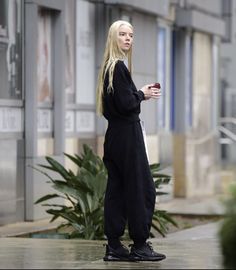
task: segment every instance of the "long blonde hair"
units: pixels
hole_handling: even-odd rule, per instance
[[[132,26],[129,22],[121,20],[118,20],[113,23],[110,27],[108,33],[103,59],[98,76],[96,95],[97,114],[102,116],[103,110],[103,102],[102,102],[104,87],[104,83],[105,77],[107,72],[109,72],[109,77],[108,92],[114,91],[113,90],[113,79],[114,69],[116,64],[118,60],[124,60],[126,57],[128,60],[128,68],[131,74],[132,70],[132,58],[131,60],[132,52],[132,48],[131,46],[130,50],[126,53],[119,48],[118,43],[118,34],[119,28],[123,25],[129,26],[132,30],[133,28]]]

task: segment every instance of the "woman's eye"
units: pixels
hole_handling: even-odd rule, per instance
[[[131,38],[133,38],[133,35],[131,34],[129,34],[121,32],[120,34],[119,32],[119,36],[126,36],[127,35]]]

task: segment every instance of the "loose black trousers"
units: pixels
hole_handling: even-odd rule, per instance
[[[149,238],[153,213],[155,204],[156,193],[147,158],[140,121],[136,121],[131,123],[109,123],[105,136],[104,147],[104,155],[103,160],[108,172],[108,179],[105,197],[104,209],[105,229],[105,234],[108,239],[117,239],[123,235],[127,221],[128,223],[129,237],[135,242],[143,242]]]

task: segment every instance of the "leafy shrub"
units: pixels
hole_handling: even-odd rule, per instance
[[[223,263],[226,268],[232,269],[236,269],[236,258],[235,254],[236,238],[236,185],[232,185],[230,191],[230,196],[225,202],[226,215],[225,216],[222,224],[221,225],[219,232],[220,243],[221,249],[223,256]]]
[[[49,165],[39,164],[39,167],[59,173],[61,179],[54,179],[46,172],[37,168],[33,168],[45,175],[49,179],[57,193],[47,194],[36,201],[35,204],[44,203],[41,206],[50,207],[52,208],[46,210],[46,212],[52,215],[51,223],[59,217],[63,218],[66,222],[59,226],[59,228],[64,227],[73,228],[69,234],[69,238],[98,239],[104,239],[104,227],[103,220],[104,200],[107,178],[107,172],[102,160],[98,155],[94,154],[91,148],[85,144],[83,146],[83,152],[80,156],[76,154],[73,156],[65,153],[63,154],[79,167],[76,174],[70,170],[68,170],[61,164],[51,157],[47,156],[46,159]],[[160,210],[155,210],[153,218],[152,227],[156,230],[164,237],[167,232],[169,222],[176,226],[177,226],[176,222],[172,219],[166,211]],[[152,164],[150,167],[157,191],[158,196],[166,193],[160,191],[161,185],[168,184],[170,180],[170,176],[158,173],[161,164]],[[45,204],[44,202],[55,198],[62,198],[65,202],[65,204]]]

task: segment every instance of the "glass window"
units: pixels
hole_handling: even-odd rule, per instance
[[[162,91],[162,95],[160,99],[158,101],[158,127],[163,128],[165,127],[165,113],[166,107],[165,109],[166,99],[166,88],[165,90],[166,82],[166,29],[162,27],[158,27],[158,41],[157,66],[157,79],[158,81],[161,85]]]
[[[21,30],[22,27],[21,22],[21,2],[23,1],[17,0],[8,1],[6,0],[1,0],[0,3],[0,82],[0,99],[22,99],[22,74],[21,70],[22,62],[22,53]]]
[[[85,1],[77,1],[76,10],[76,66],[76,103],[82,105],[95,105],[95,90],[96,86],[95,81],[96,80],[95,75],[95,4]]]
[[[176,89],[175,80],[175,66],[176,48],[176,33],[175,29],[172,33],[172,39],[171,56],[171,98],[170,98],[171,100],[170,105],[171,103],[170,114],[170,124],[171,130],[174,130],[175,128],[175,91],[176,93],[175,87]]]
[[[53,93],[52,78],[52,17],[50,11],[43,9],[38,9],[38,40],[37,63],[37,74],[38,102],[52,102],[53,96],[52,98]]]
[[[187,76],[186,78],[187,80],[186,101],[186,115],[185,113],[186,119],[186,127],[188,128],[192,127],[192,117],[193,111],[192,113],[193,108],[192,99],[192,77],[193,55],[193,40],[192,36],[190,36],[187,43],[187,54],[186,58],[190,61],[187,61],[186,66],[187,64],[187,70],[186,68]]]
[[[75,19],[75,2],[73,1],[66,1],[65,6],[65,45],[66,49],[65,70],[65,87],[66,99],[66,103],[75,103],[75,23],[74,25]]]
[[[191,35],[185,37],[185,63],[186,67],[185,86],[184,98],[185,102],[184,103],[185,109],[184,118],[185,116],[184,122],[184,126],[187,130],[192,127],[193,117],[193,91],[192,87],[193,81],[193,39]],[[178,54],[178,44],[180,37],[178,37],[178,33],[174,29],[172,32],[172,37],[171,60],[171,76],[170,110],[170,126],[171,130],[175,130],[178,128],[175,123],[176,119],[175,117],[176,109],[180,104],[176,104],[176,66],[176,58]]]
[[[212,44],[212,102],[213,106],[211,115],[212,119],[212,128],[215,129],[217,128],[218,124],[218,119],[219,115],[218,111],[219,107],[218,101],[219,85],[219,78],[218,80],[219,72],[219,51],[220,39],[217,37],[213,37]]]

